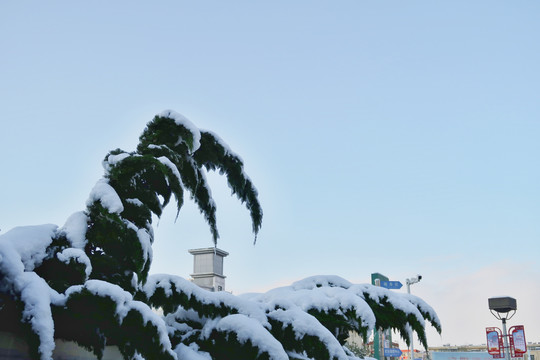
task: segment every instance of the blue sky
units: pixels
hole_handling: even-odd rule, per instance
[[[257,245],[253,246],[248,213],[233,197],[220,176],[209,176],[218,207],[219,247],[231,253],[225,262],[228,289],[236,293],[262,291],[312,275],[334,274],[359,283],[369,282],[372,271],[401,281],[420,272],[425,278],[411,290],[436,308],[443,323],[443,336],[427,333],[430,344],[485,343],[484,327],[500,325],[487,309],[487,297],[507,295],[517,298],[519,311],[510,323],[525,325],[527,341],[540,341],[540,314],[536,308],[540,292],[539,240],[540,194],[539,187],[540,83],[538,35],[540,31],[540,3],[492,1],[390,1],[386,2],[346,1],[199,2],[177,1],[9,2],[0,3],[0,102],[1,234],[15,226],[46,223],[62,225],[70,214],[83,209],[90,189],[103,173],[101,162],[108,151],[118,147],[131,152],[146,123],[165,108],[178,111],[202,128],[217,132],[244,160],[245,168],[258,188],[265,216]],[[187,249],[212,246],[209,230],[193,205],[187,203],[175,224],[173,208],[166,212],[156,228],[153,270],[189,277],[193,263]]]

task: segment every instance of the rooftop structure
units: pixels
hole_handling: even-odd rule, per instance
[[[225,277],[223,273],[223,258],[229,255],[229,253],[220,249],[212,247],[213,248],[202,248],[189,250],[189,253],[194,256],[194,261],[193,274],[189,275],[192,277],[192,282],[201,287],[210,291],[225,291]]]

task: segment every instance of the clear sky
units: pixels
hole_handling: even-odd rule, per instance
[[[248,1],[1,1],[0,5],[0,234],[15,226],[48,223],[62,225],[69,215],[84,208],[89,191],[103,173],[101,162],[109,149],[134,150],[145,124],[165,108],[178,111],[202,128],[217,132],[244,160],[246,170],[258,188],[264,212],[263,228],[254,247],[248,212],[235,200],[221,177],[209,176],[218,207],[219,247],[231,253],[225,260],[228,290],[237,293],[267,290],[312,275],[333,274],[357,283],[370,282],[370,273],[379,272],[404,284],[406,278],[420,273],[424,279],[410,288],[435,308],[443,324],[443,336],[428,331],[429,345],[485,343],[485,327],[501,325],[488,311],[488,297],[507,295],[517,298],[518,312],[508,325],[525,325],[526,340],[540,342],[540,169],[538,161],[540,150],[540,2],[536,1]],[[210,231],[193,205],[187,203],[174,223],[175,208],[169,209],[157,225],[152,272],[190,276],[193,261],[187,249],[212,246]]]

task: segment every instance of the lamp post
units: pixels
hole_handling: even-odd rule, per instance
[[[408,294],[410,294],[410,285],[417,283],[422,279],[422,276],[420,275],[416,275],[418,276],[406,279],[407,291]],[[410,355],[409,359],[412,360],[414,360],[414,352],[413,339],[414,335],[415,334],[411,333],[410,344]]]
[[[511,360],[510,351],[508,344],[507,334],[506,321],[514,316],[516,312],[517,308],[517,303],[515,298],[509,297],[496,297],[488,299],[488,303],[490,311],[496,318],[502,321],[503,331],[503,336],[505,356],[507,360]]]

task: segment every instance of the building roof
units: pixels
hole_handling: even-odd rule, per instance
[[[230,254],[229,253],[223,250],[219,249],[215,247],[211,247],[209,248],[204,248],[192,249],[188,250],[190,254],[194,255],[203,254],[213,253],[220,256],[225,257]]]

